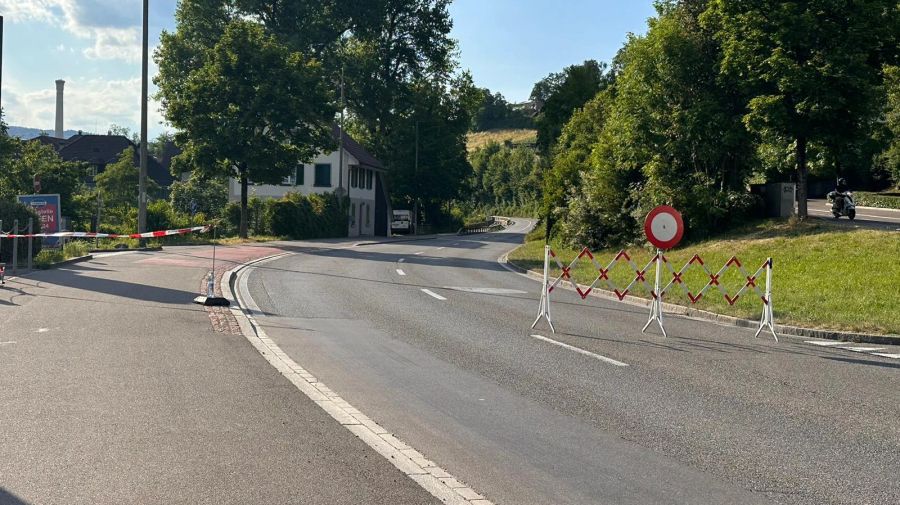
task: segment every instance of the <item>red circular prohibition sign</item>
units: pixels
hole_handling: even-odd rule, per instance
[[[684,232],[684,226],[681,214],[671,206],[663,205],[655,208],[648,214],[644,224],[644,229],[647,239],[655,246],[660,249],[670,249],[679,243],[683,236]]]

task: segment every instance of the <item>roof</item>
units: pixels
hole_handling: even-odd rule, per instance
[[[61,158],[66,161],[75,161],[98,165],[108,165],[118,160],[120,154],[126,149],[130,147],[135,149],[134,164],[139,166],[139,153],[136,145],[127,137],[120,135],[106,135],[78,134],[66,139],[59,139],[42,135],[33,140],[53,146]],[[175,179],[162,164],[151,156],[148,156],[148,176],[162,187],[168,187]]]
[[[358,160],[361,166],[381,170],[387,169],[381,162],[372,155],[344,130],[343,141],[343,146],[352,156]],[[333,127],[333,135],[335,140],[339,142],[340,136],[340,128],[336,123]]]

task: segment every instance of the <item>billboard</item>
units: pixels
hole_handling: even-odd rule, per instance
[[[18,195],[18,201],[33,208],[39,217],[39,222],[40,230],[35,229],[35,233],[55,233],[61,231],[61,217],[60,194],[47,194],[45,195]],[[44,245],[50,247],[57,247],[60,239],[56,237],[45,237],[43,240]],[[20,223],[20,231],[23,230],[27,223]]]

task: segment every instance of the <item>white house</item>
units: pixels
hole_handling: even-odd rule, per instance
[[[342,188],[344,193],[349,192],[350,204],[350,216],[348,216],[348,235],[352,237],[363,236],[388,236],[391,212],[388,195],[384,179],[385,167],[345,132],[343,139],[343,166],[339,169],[341,161],[340,150],[320,155],[312,162],[296,168],[294,175],[288,177],[279,185],[252,185],[247,189],[250,197],[256,196],[263,199],[280,198],[289,193],[305,194],[335,192]],[[240,201],[240,183],[236,178],[229,181],[229,201]],[[339,130],[334,128],[335,141],[339,140]]]

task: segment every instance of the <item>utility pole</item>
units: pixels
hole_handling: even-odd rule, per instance
[[[0,15],[0,98],[2,98],[2,72],[3,50],[3,33],[4,19],[2,15]],[[0,110],[2,110],[2,99],[0,99]]]
[[[344,69],[342,64],[340,83],[340,104],[341,108],[340,112],[339,131],[339,187],[339,194],[343,194],[343,175],[344,157],[343,152],[344,130],[345,93],[344,82]]]
[[[415,124],[415,161],[414,168],[415,166],[414,178],[415,182],[414,209],[414,234],[418,235],[419,230],[418,226],[419,222],[419,178],[418,174],[419,162],[419,121],[417,120]]]
[[[148,154],[147,149],[148,140],[147,135],[148,69],[148,6],[149,0],[143,0],[143,26],[142,49],[142,73],[141,96],[141,134],[140,157],[139,198],[138,232],[142,233],[146,231],[147,203],[146,186]]]

